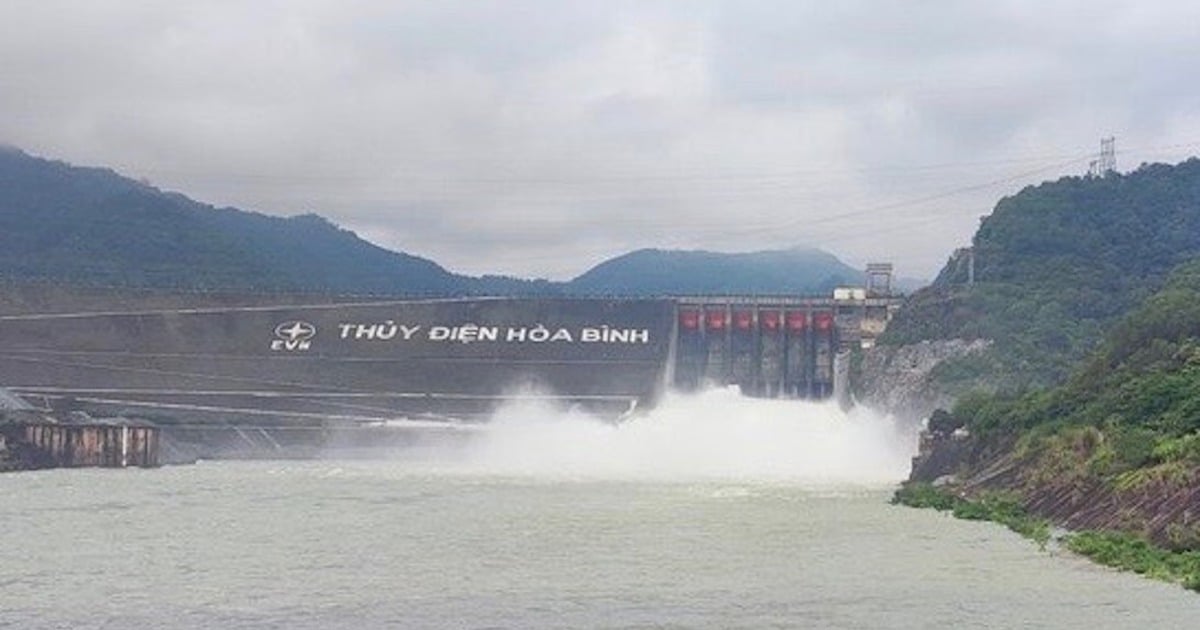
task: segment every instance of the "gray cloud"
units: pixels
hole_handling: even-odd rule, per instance
[[[1117,134],[1125,168],[1146,160],[1175,160],[1196,151],[1200,138],[1200,85],[1189,79],[1200,52],[1200,8],[1188,2],[765,2],[562,2],[558,1],[384,2],[313,0],[196,3],[192,6],[126,0],[11,0],[0,7],[0,140],[71,162],[106,165],[204,200],[278,214],[317,211],[385,246],[431,257],[458,271],[567,277],[608,256],[643,245],[733,250],[815,243],[855,263],[892,258],[905,273],[931,275],[952,247],[964,243],[997,198],[1041,179],[1083,170],[1085,163],[1063,164],[1094,149],[1101,135]]]

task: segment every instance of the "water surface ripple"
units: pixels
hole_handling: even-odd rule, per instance
[[[513,475],[398,461],[212,463],[149,471],[61,470],[0,476],[0,519],[6,535],[0,549],[0,626],[23,628],[95,627],[250,628],[811,628],[1189,628],[1200,611],[1200,598],[1178,587],[1109,571],[1073,557],[1048,554],[1001,528],[886,504],[887,487],[810,487],[792,480],[643,480]]]

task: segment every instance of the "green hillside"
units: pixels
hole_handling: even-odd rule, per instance
[[[975,394],[962,398],[951,413],[936,411],[930,425],[942,447],[959,453],[953,482],[940,491],[919,483],[910,484],[897,498],[902,501],[922,494],[964,497],[985,503],[995,496],[1009,497],[1021,510],[1079,532],[1067,538],[1067,546],[1102,563],[1179,582],[1200,591],[1200,524],[1194,514],[1200,503],[1200,259],[1180,266],[1161,289],[1114,326],[1101,344],[1061,386],[1022,394]],[[946,438],[958,426],[967,428],[966,438]],[[930,482],[928,471],[916,481]]]
[[[1017,396],[969,395],[956,408],[956,414],[978,434],[1076,426],[1104,427],[1111,432],[1131,432],[1139,435],[1143,444],[1133,465],[1150,461],[1152,453],[1165,449],[1162,455],[1186,455],[1200,466],[1200,440],[1191,439],[1186,453],[1164,443],[1200,432],[1200,258],[1180,266],[1169,278],[1164,287],[1113,326],[1102,342],[1061,386]]]
[[[996,342],[987,353],[941,365],[936,375],[943,385],[961,390],[981,384],[1010,389],[1061,382],[1080,359],[1093,349],[1116,320],[1160,288],[1171,269],[1200,254],[1200,160],[1192,159],[1175,166],[1149,164],[1127,175],[1112,174],[1099,178],[1071,177],[1029,188],[1000,201],[974,237],[975,285],[968,286],[966,257],[953,257],[930,287],[917,292],[892,323],[882,343],[901,344],[930,339],[985,338]]]
[[[124,178],[108,170],[84,168],[38,159],[12,149],[0,151],[0,277],[11,280],[53,280],[85,285],[234,290],[258,289],[361,293],[450,292],[461,290],[461,280],[429,260],[381,249],[315,215],[279,218],[227,208],[219,209]]]
[[[1001,202],[974,238],[977,283],[967,286],[965,259],[952,259],[933,286],[915,296],[889,333],[888,343],[955,337],[982,337],[996,340],[988,354],[943,365],[936,374],[943,385],[991,384],[996,392],[976,391],[961,397],[951,411],[935,410],[929,421],[931,439],[897,501],[918,505],[951,504],[970,518],[990,518],[1018,526],[1033,524],[1047,536],[1046,522],[1074,531],[1063,540],[1066,547],[1103,563],[1200,589],[1200,523],[1194,518],[1200,503],[1200,161],[1193,159],[1176,166],[1145,166],[1128,175],[1085,179],[1071,178],[1033,188]],[[1001,500],[1013,510],[996,512],[988,507]]]

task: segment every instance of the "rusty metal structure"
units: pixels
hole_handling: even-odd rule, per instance
[[[159,428],[146,424],[109,423],[75,424],[60,424],[43,423],[23,425],[24,442],[44,451],[54,462],[57,467],[153,467],[158,465]]]
[[[157,467],[160,463],[160,429],[152,424],[130,420],[94,421],[82,423],[65,423],[46,418],[0,423],[0,430],[7,448],[21,448],[23,452],[22,468],[90,467],[121,468],[134,467]]]

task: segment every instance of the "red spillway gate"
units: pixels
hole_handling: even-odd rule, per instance
[[[833,357],[836,349],[837,322],[832,309],[804,305],[782,300],[773,304],[768,298],[751,301],[709,302],[699,300],[678,306],[678,333],[675,366],[675,385],[683,389],[693,389],[709,385],[739,385],[747,395],[770,397],[826,397],[832,393]]]
[[[808,313],[801,311],[788,311],[786,318],[787,328],[790,333],[802,333],[807,327]]]
[[[759,314],[760,327],[764,332],[771,333],[777,332],[780,327],[780,313],[776,310],[761,310]]]
[[[706,311],[706,329],[709,331],[724,331],[726,324],[726,314],[724,310],[715,310],[711,309]]]
[[[734,316],[733,316],[735,328],[740,331],[749,331],[753,326],[753,312],[748,310],[739,310],[734,312]]]
[[[681,329],[685,331],[697,331],[700,326],[700,314],[698,310],[694,309],[679,309],[679,324]]]
[[[814,314],[814,327],[818,332],[825,333],[831,332],[833,328],[833,314],[826,312],[819,312]]]

